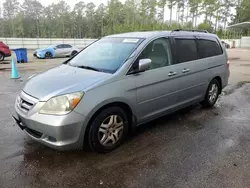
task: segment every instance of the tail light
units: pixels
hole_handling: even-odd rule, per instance
[[[230,63],[229,59],[227,62],[227,67],[229,70]]]

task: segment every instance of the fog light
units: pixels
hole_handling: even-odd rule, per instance
[[[48,135],[48,140],[52,142],[56,142],[57,141],[56,138],[49,136]]]

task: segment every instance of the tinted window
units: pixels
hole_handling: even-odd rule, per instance
[[[62,43],[61,45],[58,45],[55,47],[59,48],[63,48],[64,47]]]
[[[218,44],[217,42],[208,40],[198,40],[199,48],[199,54],[200,58],[204,58],[209,57],[220,55],[223,53],[221,48]]]
[[[163,38],[161,38],[151,42],[143,51],[138,58],[136,62],[137,62],[141,59],[151,59],[152,62],[151,65],[150,69],[154,69],[170,65],[172,64],[172,60],[171,49],[169,39]]]
[[[177,57],[177,63],[181,63],[190,61],[197,60],[198,56],[197,50],[196,43],[194,39],[176,39],[176,43]]]
[[[63,44],[64,48],[71,48],[72,46],[68,44],[64,44],[64,46]]]

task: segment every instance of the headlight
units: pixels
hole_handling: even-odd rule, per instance
[[[83,92],[75,92],[77,93],[73,93],[59,96],[49,99],[42,107],[40,111],[40,113],[44,114],[59,115],[63,115],[67,114],[73,110],[78,104],[82,98],[84,94]]]

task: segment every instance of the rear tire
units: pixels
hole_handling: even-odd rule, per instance
[[[219,82],[215,79],[213,79],[210,83],[207,90],[204,101],[203,100],[201,104],[205,107],[210,108],[208,107],[213,107],[215,103],[216,103],[220,93],[220,89],[221,90]]]
[[[4,61],[5,57],[5,55],[4,54],[0,52],[0,61]]]
[[[126,137],[128,132],[129,121],[128,120],[127,114],[121,108],[117,107],[110,107],[103,110],[95,117],[90,126],[90,128],[87,134],[88,134],[88,143],[91,149],[96,152],[102,153],[106,153],[111,151],[115,149],[122,144]]]
[[[75,56],[78,52],[77,51],[73,51],[71,54],[71,57]]]

